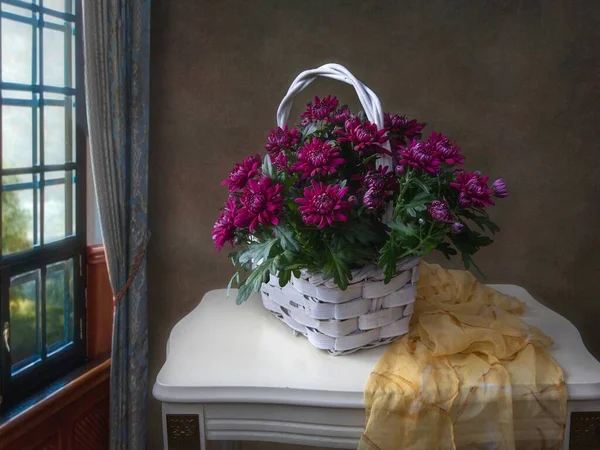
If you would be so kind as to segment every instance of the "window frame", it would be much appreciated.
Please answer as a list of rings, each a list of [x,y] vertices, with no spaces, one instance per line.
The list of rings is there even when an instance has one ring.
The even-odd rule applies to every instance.
[[[2,142],[0,138],[0,176],[39,173],[39,179],[31,184],[39,186],[39,215],[44,221],[44,199],[42,186],[49,186],[44,181],[44,173],[53,171],[65,171],[65,180],[70,170],[75,174],[75,233],[57,241],[35,245],[30,249],[5,255],[0,252],[0,331],[4,331],[4,324],[8,322],[10,328],[10,281],[12,277],[39,269],[41,282],[40,304],[41,353],[38,361],[19,370],[14,374],[9,351],[1,338],[0,381],[0,410],[10,406],[84,363],[86,358],[86,192],[87,128],[83,63],[82,0],[74,0],[75,9],[74,14],[60,13],[44,8],[42,0],[35,1],[31,4],[18,0],[1,0],[4,4],[22,7],[33,12],[32,21],[39,47],[35,56],[38,62],[40,83],[29,86],[2,81],[0,75],[0,88],[35,93],[57,93],[73,96],[76,106],[75,111],[73,153],[75,161],[62,164],[44,164],[43,138],[44,134],[43,110],[46,105],[43,101],[38,104],[40,115],[38,129],[40,140],[40,149],[38,165],[15,169],[3,169],[2,164]],[[73,341],[56,352],[47,355],[46,334],[46,320],[45,277],[47,265],[57,262],[66,261],[73,258]],[[43,75],[43,15],[36,17],[40,12],[60,18],[69,17],[75,28],[75,61],[74,74],[75,88],[54,87],[42,85]],[[0,237],[2,234],[2,202],[0,202]],[[0,196],[5,187],[0,182]],[[0,95],[0,106],[4,104],[4,98]],[[42,233],[40,229],[40,241],[44,243]],[[2,112],[0,107],[0,125],[2,118]],[[2,18],[8,13],[2,12]],[[2,56],[0,47],[0,64]]]

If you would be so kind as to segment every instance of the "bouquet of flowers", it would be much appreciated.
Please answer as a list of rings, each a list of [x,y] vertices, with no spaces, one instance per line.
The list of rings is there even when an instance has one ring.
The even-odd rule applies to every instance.
[[[493,197],[502,198],[508,196],[504,180],[498,179],[490,187],[487,175],[462,169],[465,159],[458,146],[445,135],[434,132],[423,138],[425,124],[396,114],[385,114],[385,129],[379,129],[360,112],[356,115],[346,106],[340,106],[337,97],[327,96],[308,103],[298,127],[290,129],[286,126],[272,130],[267,139],[265,157],[257,154],[247,158],[233,168],[224,183],[229,189],[229,197],[215,224],[212,236],[215,248],[219,251],[227,243],[240,248],[229,256],[237,270],[232,278],[239,286],[237,301],[242,302],[273,275],[278,275],[280,285],[284,286],[293,275],[300,276],[300,271],[321,272],[324,278],[331,278],[342,291],[351,283],[351,269],[375,263],[384,270],[386,283],[395,275],[397,261],[409,256],[422,256],[439,249],[447,258],[460,252],[466,269],[473,264],[472,255],[493,241],[482,233],[500,231],[488,216],[487,207],[494,205]],[[394,157],[392,167],[378,165],[376,161],[380,153]],[[392,212],[388,220],[383,220],[388,204]],[[250,273],[244,281],[240,277],[243,272]]]
[[[253,155],[236,165],[223,183],[229,190],[229,197],[214,226],[212,237],[216,249],[220,250],[227,242],[238,249],[229,255],[237,269],[230,283],[236,282],[239,287],[236,301],[243,302],[274,274],[282,287],[303,270],[320,273],[343,290],[352,282],[351,269],[375,263],[382,268],[387,282],[395,275],[397,262],[409,256],[424,256],[437,249],[447,257],[460,253],[465,267],[475,266],[471,256],[493,240],[483,232],[495,233],[500,230],[489,218],[487,208],[494,205],[493,197],[502,198],[508,195],[504,180],[498,179],[490,185],[487,176],[477,171],[469,172],[462,168],[465,158],[457,144],[444,135],[434,132],[423,138],[424,123],[395,114],[384,114],[385,128],[379,129],[360,112],[355,114],[346,106],[340,106],[337,98],[329,95],[308,103],[297,127],[289,129],[287,125],[271,131],[267,139],[265,156]],[[381,154],[393,157],[391,166],[382,166],[376,162]],[[243,272],[250,273],[245,279],[240,278]]]

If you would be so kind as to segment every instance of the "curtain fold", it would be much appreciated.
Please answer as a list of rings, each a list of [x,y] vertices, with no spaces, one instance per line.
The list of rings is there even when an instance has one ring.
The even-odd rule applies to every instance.
[[[147,179],[149,106],[150,0],[83,0],[84,53],[87,111],[92,167],[111,285],[116,294],[129,285],[123,296],[116,301],[113,334],[110,404],[111,449],[146,449],[146,414],[148,387],[146,265],[143,256],[148,235],[147,216]]]

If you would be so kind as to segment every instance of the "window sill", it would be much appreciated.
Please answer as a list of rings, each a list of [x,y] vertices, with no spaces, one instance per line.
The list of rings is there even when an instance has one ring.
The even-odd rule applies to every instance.
[[[0,414],[0,442],[3,447],[40,426],[44,421],[70,406],[102,383],[107,381],[109,377],[111,360],[108,356],[90,361],[67,375],[58,379],[41,391],[10,407]]]

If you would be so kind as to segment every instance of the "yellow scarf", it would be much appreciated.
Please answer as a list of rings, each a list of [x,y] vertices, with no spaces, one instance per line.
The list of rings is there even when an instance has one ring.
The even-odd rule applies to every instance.
[[[446,270],[437,265],[421,263],[415,308],[409,333],[389,346],[373,371],[365,387],[366,427],[359,444],[359,450],[512,449],[562,449],[566,419],[566,390],[562,370],[545,350],[552,341],[538,329],[521,321],[523,302],[502,294],[480,283],[468,272]]]

